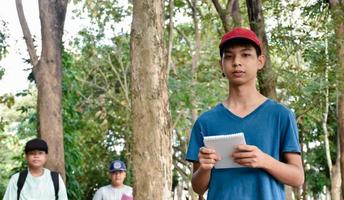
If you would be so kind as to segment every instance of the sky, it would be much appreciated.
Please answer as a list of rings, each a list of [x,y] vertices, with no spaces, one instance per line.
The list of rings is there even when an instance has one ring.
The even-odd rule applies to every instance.
[[[0,66],[5,69],[5,74],[0,81],[0,96],[6,93],[10,93],[14,94],[29,87],[29,83],[27,78],[30,71],[24,70],[32,67],[30,65],[23,62],[23,58],[29,58],[26,46],[18,19],[17,12],[14,0],[6,0],[1,2],[0,11],[0,20],[3,20],[7,22],[7,26],[9,37],[6,41],[9,46],[7,55],[4,59],[0,60]],[[38,44],[37,55],[40,56],[40,42],[41,38],[40,33],[40,24],[38,8],[38,0],[23,0],[23,6],[26,19],[32,35],[35,37]],[[73,18],[72,10],[76,8],[74,4],[68,4],[65,25],[65,30],[63,38],[65,42],[69,40],[80,30],[88,25],[88,21],[77,18]]]
[[[17,12],[14,0],[2,0],[0,8],[0,20],[3,20],[7,22],[7,26],[9,37],[7,40],[8,48],[8,54],[0,62],[0,67],[5,68],[5,74],[0,81],[0,95],[8,93],[14,94],[28,88],[29,84],[27,78],[30,71],[31,65],[23,63],[23,59],[29,57],[19,21],[18,19]],[[67,8],[66,21],[65,19],[63,40],[65,45],[68,45],[68,41],[71,41],[81,29],[91,26],[90,21],[87,16],[87,13],[83,13],[81,17],[76,17],[72,10],[81,9],[81,5],[76,5],[69,3]],[[25,16],[32,35],[34,36],[38,46],[36,50],[39,57],[40,55],[40,42],[41,38],[40,33],[40,24],[38,8],[38,0],[22,0]],[[131,16],[128,16],[119,23],[115,24],[117,32],[130,32]],[[179,13],[175,17],[175,23],[182,23],[191,20],[183,16]],[[119,0],[117,4],[125,9],[128,8],[128,0]],[[117,33],[106,32],[106,35],[110,36]]]

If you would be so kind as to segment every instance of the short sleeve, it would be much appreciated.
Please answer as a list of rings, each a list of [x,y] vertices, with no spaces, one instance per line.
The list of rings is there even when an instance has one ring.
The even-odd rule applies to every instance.
[[[58,194],[59,198],[57,199],[62,200],[68,200],[66,189],[64,182],[61,176],[60,175],[59,173],[59,190]]]
[[[102,188],[99,188],[96,192],[92,200],[102,200]]]
[[[300,153],[300,147],[299,143],[298,130],[294,113],[292,111],[288,110],[288,112],[284,119],[282,123],[282,129],[281,152],[284,153],[292,152],[295,153]]]
[[[187,152],[186,156],[186,160],[191,161],[191,162],[198,161],[198,155],[200,147],[204,146],[203,139],[203,137],[201,125],[199,120],[196,120],[196,121],[192,129],[190,138]]]
[[[18,182],[19,173],[17,173],[13,175],[10,180],[7,187],[5,194],[3,198],[3,200],[10,200],[17,199],[17,180]]]

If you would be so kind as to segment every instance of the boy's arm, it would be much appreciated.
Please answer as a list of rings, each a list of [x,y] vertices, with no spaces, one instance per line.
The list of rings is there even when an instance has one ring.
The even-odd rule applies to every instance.
[[[211,170],[204,170],[200,169],[200,163],[198,162],[194,162],[193,165],[193,169],[192,184],[193,190],[200,195],[202,195],[207,191],[209,182],[210,180],[210,176]]]
[[[66,189],[64,182],[61,176],[59,174],[59,186],[58,199],[61,200],[68,200]]]
[[[102,195],[101,188],[99,188],[94,195],[92,199],[93,200],[102,200]]]
[[[266,164],[268,164],[266,170],[278,180],[288,185],[295,187],[299,187],[303,185],[304,181],[304,172],[302,164],[302,160],[300,154],[294,153],[284,153],[283,155],[286,163],[278,161],[273,158],[269,156],[271,160],[272,161]]]
[[[17,177],[17,175],[13,175],[10,180],[7,187],[5,194],[3,198],[3,200],[10,200],[17,199],[17,182],[19,175],[19,173]]]
[[[304,181],[304,172],[302,164],[301,156],[296,153],[285,153],[283,154],[285,162],[278,161],[269,155],[263,152],[255,146],[247,145],[240,145],[236,148],[239,150],[232,155],[236,162],[241,165],[248,167],[257,168],[261,168],[265,170],[275,178],[283,183],[294,187],[298,187],[302,185]]]
[[[197,161],[193,163],[193,167],[192,186],[194,191],[200,195],[202,195],[207,191],[210,179],[211,171],[216,162],[220,159],[216,154],[215,150],[203,147],[201,147],[199,153],[198,158],[199,156],[199,162],[197,162]]]

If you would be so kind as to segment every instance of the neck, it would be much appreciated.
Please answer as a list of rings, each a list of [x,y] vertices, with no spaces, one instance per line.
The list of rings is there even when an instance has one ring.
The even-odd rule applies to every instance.
[[[115,188],[120,188],[124,186],[124,184],[118,185],[111,184],[112,187]]]
[[[254,104],[258,102],[260,102],[266,99],[263,95],[258,92],[255,86],[254,87],[250,86],[239,86],[231,87],[230,85],[229,90],[229,94],[227,99],[227,103],[231,103],[243,105],[249,105]]]
[[[29,167],[30,174],[35,177],[42,176],[44,172],[44,168],[43,167],[35,168]]]

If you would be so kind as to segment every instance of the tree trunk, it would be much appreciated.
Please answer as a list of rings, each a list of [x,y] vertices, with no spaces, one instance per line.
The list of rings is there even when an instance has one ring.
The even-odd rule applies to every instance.
[[[42,46],[41,56],[39,61],[34,48],[33,41],[24,16],[21,0],[17,0],[16,2],[18,14],[28,49],[32,65],[33,65],[33,72],[38,91],[37,107],[38,121],[38,136],[46,141],[49,147],[49,155],[46,167],[52,170],[60,172],[65,181],[64,151],[63,138],[62,111],[61,107],[62,97],[62,40],[63,30],[68,0],[59,0],[53,1],[39,0],[39,11],[41,24]]]
[[[134,197],[139,200],[149,199],[166,200],[171,199],[172,177],[172,149],[171,145],[170,116],[167,85],[167,70],[163,37],[163,0],[148,0],[144,1],[136,0],[133,3],[133,17],[131,35],[131,64],[132,68],[131,75],[132,107],[133,148]]]
[[[198,115],[197,109],[196,92],[197,79],[198,63],[200,55],[201,41],[201,32],[199,26],[199,19],[197,9],[197,0],[193,0],[190,2],[188,1],[190,7],[192,11],[192,16],[195,32],[195,41],[194,48],[192,52],[192,58],[191,79],[191,94],[190,98],[191,106],[191,118],[193,124],[196,120]],[[191,199],[191,200],[195,200],[199,198],[192,189],[193,188],[189,188],[189,192]],[[193,166],[189,164],[190,170],[192,175],[193,170]],[[187,139],[188,142],[190,137],[190,133],[189,132]]]
[[[257,35],[262,42],[263,47],[262,52],[266,57],[266,61],[265,66],[258,74],[258,80],[260,91],[263,95],[269,97],[273,99],[277,99],[276,88],[277,77],[272,68],[271,62],[269,54],[268,43],[265,31],[265,27],[264,18],[262,10],[262,4],[261,0],[246,0],[251,31],[252,29]]]
[[[191,78],[191,93],[190,100],[192,108],[191,109],[191,115],[192,122],[193,124],[196,120],[198,115],[197,110],[196,94],[195,90],[196,90],[195,86],[197,85],[197,79],[198,63],[200,55],[201,41],[201,34],[199,26],[199,20],[196,7],[197,5],[197,0],[191,0],[193,1],[188,3],[192,11],[192,15],[195,32],[195,43],[194,48],[192,52],[192,57]]]
[[[322,121],[322,126],[324,133],[325,153],[328,167],[330,176],[331,183],[333,179],[332,174],[332,160],[330,152],[329,133],[328,131],[327,124],[329,109],[329,88],[326,83],[325,94],[325,103],[323,116]],[[325,80],[327,83],[328,79],[328,65],[326,65],[325,68]],[[325,44],[326,48],[325,52],[326,54],[326,63],[328,62],[327,55],[328,55],[327,46],[327,40]],[[331,200],[331,196],[333,197],[334,195],[330,193],[331,194],[327,194]],[[339,199],[332,199],[335,200],[341,200]],[[331,193],[333,191],[335,191],[331,189]],[[333,187],[333,185],[330,186]]]
[[[334,200],[341,200],[341,184],[342,182],[341,177],[340,160],[340,156],[337,156],[336,162],[335,165],[333,165],[331,173],[331,199]],[[339,151],[338,152],[339,154]]]
[[[226,8],[223,8],[219,2],[219,0],[212,0],[213,4],[214,5],[217,12],[220,17],[222,23],[225,31],[226,32],[230,31],[233,26],[235,27],[243,25],[242,24],[242,18],[240,12],[239,0],[227,0]],[[231,26],[231,19],[233,20],[232,23],[233,22]]]
[[[330,176],[331,183],[331,187],[328,195],[329,199],[336,200],[340,200],[341,198],[341,190],[340,165],[340,149],[338,148],[337,152],[337,156],[335,165],[332,164],[332,160],[330,152],[329,132],[328,131],[327,125],[330,102],[329,97],[329,89],[328,84],[324,84],[326,85],[325,92],[325,109],[323,115],[322,126],[324,133],[325,153]],[[328,66],[329,59],[328,46],[328,42],[326,39],[325,44],[326,61],[325,72],[325,81],[328,82]]]
[[[343,172],[344,170],[344,156],[344,21],[342,16],[344,16],[344,0],[330,0],[330,4],[332,12],[332,16],[335,24],[335,28],[337,48],[338,67],[337,68],[337,90],[338,94],[337,105],[338,129],[338,134],[340,138],[340,167],[340,171]],[[342,184],[344,180],[344,173],[341,174],[341,178]],[[344,190],[344,184],[340,185],[343,192]],[[342,198],[344,198],[344,193],[342,192]]]
[[[231,2],[231,6],[229,7],[231,7],[230,11],[233,21],[235,27],[239,27],[242,26],[242,18],[240,13],[240,9],[239,0],[232,0]]]

